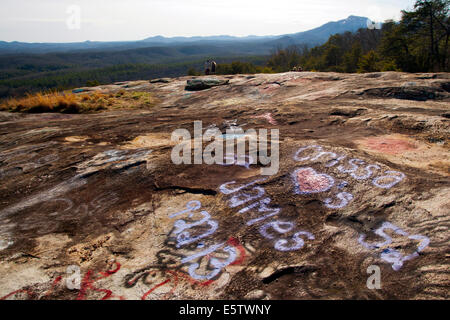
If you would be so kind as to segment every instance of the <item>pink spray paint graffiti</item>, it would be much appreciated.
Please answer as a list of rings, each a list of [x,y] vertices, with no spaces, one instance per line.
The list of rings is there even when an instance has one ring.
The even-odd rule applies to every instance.
[[[363,182],[371,178],[371,184],[376,187],[382,189],[390,189],[405,179],[406,177],[402,172],[387,170],[377,176],[373,177],[377,172],[382,172],[381,166],[376,164],[367,164],[364,160],[352,158],[345,162],[346,155],[339,155],[334,152],[326,151],[322,146],[314,145],[310,145],[299,148],[294,156],[295,161],[305,163],[319,163],[328,171],[332,170],[335,166],[337,172],[347,174],[352,178],[358,182]],[[337,181],[334,177],[327,173],[322,173],[311,167],[302,167],[297,169],[293,172],[292,177],[294,184],[294,193],[301,195],[308,195],[316,193],[326,193],[333,189],[338,189],[333,197],[328,197],[322,200],[326,207],[332,209],[340,209],[346,207],[354,198],[353,194],[341,190],[348,187],[352,184],[347,181]]]
[[[272,114],[270,112],[262,115],[256,116],[252,116],[251,118],[259,119],[261,118],[267,120],[270,124],[274,125],[278,125],[277,121],[273,118]]]

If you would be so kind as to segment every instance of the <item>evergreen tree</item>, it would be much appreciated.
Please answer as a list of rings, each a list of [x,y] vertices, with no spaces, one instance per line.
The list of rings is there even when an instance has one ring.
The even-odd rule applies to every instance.
[[[359,41],[358,41],[353,44],[351,51],[344,54],[343,61],[344,72],[350,73],[354,73],[357,71],[358,65],[362,56],[362,49],[361,45]]]
[[[422,71],[437,71],[441,70],[448,71],[449,65],[448,61],[449,57],[449,43],[450,31],[449,14],[450,0],[417,0],[412,11],[402,11],[403,14],[401,24],[404,35],[408,40],[410,50],[416,58],[416,62]]]
[[[371,72],[375,72],[380,71],[379,63],[380,59],[378,55],[375,51],[371,50],[365,55],[361,58],[359,63],[358,66],[358,72],[360,73]]]

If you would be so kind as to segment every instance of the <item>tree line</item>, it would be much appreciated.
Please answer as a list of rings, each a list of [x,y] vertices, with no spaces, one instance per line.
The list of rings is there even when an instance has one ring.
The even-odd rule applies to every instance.
[[[450,0],[417,0],[412,11],[403,10],[400,22],[386,21],[380,29],[361,29],[354,33],[335,34],[325,44],[311,48],[304,45],[276,49],[270,56],[221,57],[212,57],[219,62],[216,74],[240,74],[286,72],[300,65],[304,71],[345,72],[349,73],[360,72],[398,71],[409,72],[449,72],[450,64],[449,40],[450,36],[450,27],[449,14]],[[126,60],[126,53],[121,53],[117,56],[102,52],[85,54],[70,53],[71,60],[67,60],[67,55],[53,54],[44,57],[27,55],[9,56],[0,60],[0,99],[12,96],[19,96],[29,92],[53,89],[57,90],[89,85],[106,84],[118,81],[137,80],[160,77],[173,77],[185,75],[200,75],[205,58],[198,56],[178,61],[157,64],[139,63],[122,63]],[[139,49],[135,60],[140,60],[140,55],[144,49]],[[108,64],[102,65],[105,57],[109,59]],[[156,49],[148,50],[153,54],[158,53]],[[81,58],[87,59],[81,64]]]
[[[267,62],[264,72],[287,72],[300,65],[303,70],[314,71],[356,73],[390,71],[417,72],[449,72],[450,62],[449,41],[450,31],[449,10],[450,0],[417,0],[412,11],[403,10],[401,20],[397,22],[391,20],[384,23],[381,29],[361,29],[354,33],[335,34],[325,44],[312,48],[305,46],[293,46],[286,48],[279,48],[273,52]],[[217,73],[245,73],[249,70],[262,72],[255,66],[242,65],[238,68],[239,64],[235,63],[235,69],[232,65],[219,65]]]

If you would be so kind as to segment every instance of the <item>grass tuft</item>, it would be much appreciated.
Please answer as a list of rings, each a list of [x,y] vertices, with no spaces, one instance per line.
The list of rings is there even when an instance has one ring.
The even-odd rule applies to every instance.
[[[130,92],[122,90],[117,92],[107,94],[96,91],[90,93],[78,94],[63,92],[58,92],[54,91],[45,93],[28,94],[24,97],[20,98],[12,98],[0,104],[0,111],[18,112],[25,113],[91,113],[111,109],[134,108],[147,108],[155,105],[155,100],[149,92]]]

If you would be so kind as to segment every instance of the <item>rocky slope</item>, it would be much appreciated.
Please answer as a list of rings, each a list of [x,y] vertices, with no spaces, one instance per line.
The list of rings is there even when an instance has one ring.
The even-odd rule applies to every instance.
[[[0,298],[7,299],[396,299],[449,298],[449,222],[450,203],[449,164],[450,74],[432,74],[377,73],[361,75],[305,72],[263,75],[244,75],[214,78],[230,82],[202,91],[185,91],[186,82],[192,77],[123,83],[86,89],[108,93],[121,90],[150,92],[160,102],[152,108],[111,111],[85,115],[51,114],[0,114]],[[203,131],[216,127],[224,133],[228,128],[279,129],[280,170],[273,176],[261,176],[262,165],[236,162],[232,165],[173,164],[171,133],[183,127],[193,133],[194,121],[202,120]],[[381,290],[367,288],[368,268],[373,264],[381,270]]]

